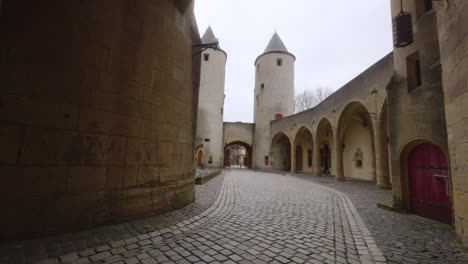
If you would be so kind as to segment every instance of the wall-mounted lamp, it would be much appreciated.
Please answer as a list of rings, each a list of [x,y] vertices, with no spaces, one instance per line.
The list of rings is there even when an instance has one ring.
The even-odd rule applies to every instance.
[[[399,48],[404,47],[413,44],[413,32],[412,17],[410,13],[403,11],[403,2],[404,1],[400,0],[401,10],[393,19],[393,31],[394,47]]]

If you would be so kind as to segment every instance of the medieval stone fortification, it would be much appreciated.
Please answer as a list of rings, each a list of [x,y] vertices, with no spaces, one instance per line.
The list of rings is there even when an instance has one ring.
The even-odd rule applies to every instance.
[[[0,5],[0,206],[0,239],[14,239],[59,233],[159,214],[191,203],[194,199],[194,165],[219,167],[225,165],[225,149],[233,144],[241,144],[247,148],[247,166],[257,169],[335,176],[337,180],[356,178],[374,182],[382,188],[393,188],[393,209],[406,211],[453,225],[461,241],[468,243],[468,0],[445,0],[435,1],[413,0],[390,0],[393,18],[402,10],[412,14],[413,42],[409,45],[395,49],[314,108],[293,115],[295,57],[275,33],[264,52],[252,60],[256,74],[254,96],[254,124],[223,123],[224,76],[227,53],[221,50],[211,29],[201,38],[197,29],[191,0],[126,1],[122,0],[104,1],[1,0]]]
[[[412,14],[413,42],[405,47],[397,48],[342,87],[314,108],[294,115],[294,66],[295,56],[289,52],[277,33],[273,35],[264,52],[255,59],[254,123],[224,123],[224,150],[226,156],[230,144],[242,144],[247,150],[248,167],[261,170],[279,170],[295,173],[307,173],[315,175],[334,175],[338,181],[353,178],[375,182],[378,187],[393,190],[394,197],[393,206],[395,210],[406,211],[446,223],[454,224],[461,239],[468,243],[468,139],[466,135],[468,124],[468,26],[468,3],[462,0],[454,1],[403,1],[403,8],[398,0],[391,0],[392,17],[397,16],[401,10]],[[221,122],[217,121],[209,126],[222,126]],[[222,155],[222,150],[218,149],[214,157]],[[224,90],[224,83],[215,89]]]

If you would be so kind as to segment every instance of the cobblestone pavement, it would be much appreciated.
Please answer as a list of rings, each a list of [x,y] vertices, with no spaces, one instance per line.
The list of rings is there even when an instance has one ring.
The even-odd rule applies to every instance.
[[[375,206],[378,201],[383,201],[387,203],[392,200],[392,192],[389,190],[383,190],[375,186],[375,183],[350,179],[344,182],[337,181],[332,177],[316,177],[308,175],[294,175],[295,177],[323,185],[334,189],[346,194],[351,200],[375,239],[379,247],[383,252],[389,263],[468,263],[468,251],[456,242],[456,234],[451,226],[443,224],[411,214],[402,214],[380,209]]]
[[[357,181],[337,182],[330,178],[306,176],[294,176],[239,170],[230,170],[197,189],[197,202],[173,213],[125,224],[103,227],[95,230],[24,242],[12,252],[12,245],[3,246],[0,250],[0,263],[82,264],[95,263],[135,264],[166,263],[387,263],[386,257],[393,263],[463,263],[461,249],[454,241],[453,231],[447,226],[414,216],[399,214],[375,208],[375,199],[388,198],[389,192],[377,189],[371,184]]]
[[[30,263],[34,263],[39,260],[59,257],[74,252],[86,251],[87,249],[111,243],[113,241],[117,241],[136,237],[171,226],[195,216],[201,213],[210,207],[218,196],[225,176],[224,173],[202,185],[195,185],[195,202],[179,210],[157,216],[120,224],[101,227],[86,231],[72,233],[33,240],[5,244],[0,246],[0,263],[17,264]]]

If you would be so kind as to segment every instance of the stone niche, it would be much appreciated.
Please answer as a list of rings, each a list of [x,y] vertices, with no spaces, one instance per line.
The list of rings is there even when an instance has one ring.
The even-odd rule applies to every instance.
[[[0,219],[0,238],[5,239],[27,238],[80,229],[158,214],[184,206],[194,200],[193,142],[198,92],[199,56],[193,56],[192,44],[200,40],[194,18],[192,1],[71,0],[67,1],[2,0],[0,12],[0,176],[0,205],[2,212]]]

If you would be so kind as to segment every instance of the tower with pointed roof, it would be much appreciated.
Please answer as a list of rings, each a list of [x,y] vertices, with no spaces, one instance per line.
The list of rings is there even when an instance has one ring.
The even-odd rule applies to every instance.
[[[271,158],[270,147],[271,143],[270,132],[270,121],[293,114],[294,110],[294,70],[295,56],[290,53],[277,33],[275,32],[272,37],[263,53],[257,57],[254,64],[255,68],[254,109],[254,120],[255,126],[253,150],[254,154],[254,168],[267,169],[271,168],[274,162]]]
[[[213,44],[211,47],[203,51],[201,55],[201,71],[199,95],[199,103],[197,121],[196,151],[195,158],[199,166],[208,167],[221,167],[223,164],[223,124],[224,102],[225,72],[225,67],[227,58],[227,54],[220,47],[217,39],[210,25],[202,37],[202,44]]]

